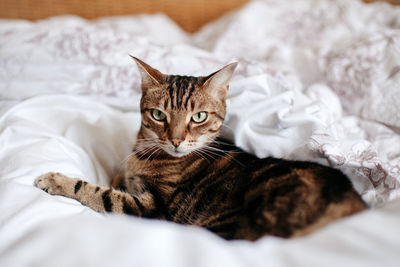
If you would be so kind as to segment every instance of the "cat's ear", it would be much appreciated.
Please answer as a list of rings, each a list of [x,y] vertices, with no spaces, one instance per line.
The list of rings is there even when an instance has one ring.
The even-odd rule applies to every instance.
[[[203,87],[208,92],[215,97],[219,98],[221,101],[225,101],[225,100],[228,90],[229,83],[238,64],[237,62],[228,65],[208,76],[206,81],[204,82]]]
[[[165,79],[165,75],[163,74],[159,71],[153,68],[141,60],[135,57],[130,55],[135,61],[136,62],[141,75],[142,81],[142,90],[144,90],[152,86],[157,86],[161,84]]]

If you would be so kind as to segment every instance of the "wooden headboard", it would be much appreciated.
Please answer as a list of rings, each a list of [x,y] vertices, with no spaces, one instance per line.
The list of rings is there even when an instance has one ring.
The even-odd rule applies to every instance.
[[[12,18],[32,20],[37,20],[56,15],[73,14],[89,19],[107,16],[122,15],[145,13],[155,13],[162,12],[166,14],[179,24],[185,30],[189,32],[193,32],[199,29],[203,25],[229,11],[240,7],[250,0],[0,0],[0,18]],[[400,4],[400,0],[385,0],[394,4]],[[366,2],[372,2],[377,0],[363,0]]]

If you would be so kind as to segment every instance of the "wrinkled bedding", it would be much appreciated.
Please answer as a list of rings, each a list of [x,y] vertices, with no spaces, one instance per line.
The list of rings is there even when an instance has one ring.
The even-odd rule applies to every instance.
[[[251,2],[242,8],[209,24],[192,36],[184,32],[168,18],[161,14],[106,18],[90,22],[74,16],[55,17],[33,23],[20,20],[0,20],[0,266],[170,266],[397,266],[399,261],[400,237],[400,78],[400,8],[381,3],[367,5],[355,0],[303,0],[291,1],[266,0]],[[233,61],[239,62],[228,93],[228,111],[222,134],[244,149],[260,157],[271,156],[314,161],[344,170],[371,209],[360,214],[338,221],[310,236],[289,241],[266,236],[256,242],[227,242],[204,230],[170,223],[124,216],[98,214],[73,200],[58,196],[51,196],[32,186],[34,179],[45,172],[56,171],[102,185],[108,185],[111,177],[121,169],[133,146],[140,123],[140,76],[129,54],[140,58],[165,73],[187,75],[206,75]]]

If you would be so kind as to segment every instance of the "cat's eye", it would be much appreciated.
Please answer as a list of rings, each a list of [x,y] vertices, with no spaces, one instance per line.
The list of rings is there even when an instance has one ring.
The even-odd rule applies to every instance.
[[[165,120],[166,116],[163,112],[157,109],[152,109],[151,112],[152,117],[156,120],[158,121],[162,121]]]
[[[192,120],[197,123],[201,123],[205,121],[207,118],[207,112],[202,111],[197,113],[192,116]]]

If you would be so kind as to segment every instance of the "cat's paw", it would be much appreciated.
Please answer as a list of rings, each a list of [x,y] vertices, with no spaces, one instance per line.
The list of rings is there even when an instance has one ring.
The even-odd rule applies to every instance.
[[[70,178],[63,175],[59,173],[49,172],[38,177],[35,181],[35,186],[41,189],[50,194],[55,195],[62,195],[66,196],[67,195],[68,187]]]

